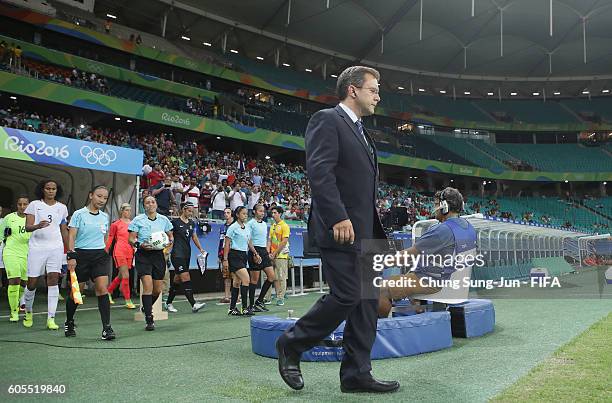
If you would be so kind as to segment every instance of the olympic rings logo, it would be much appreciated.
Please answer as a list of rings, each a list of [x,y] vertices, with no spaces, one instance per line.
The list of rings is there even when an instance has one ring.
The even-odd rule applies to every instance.
[[[113,150],[105,150],[99,147],[91,147],[86,145],[81,147],[80,151],[80,155],[85,159],[85,161],[91,165],[99,164],[101,166],[107,166],[111,163],[115,161],[117,158],[116,152]]]

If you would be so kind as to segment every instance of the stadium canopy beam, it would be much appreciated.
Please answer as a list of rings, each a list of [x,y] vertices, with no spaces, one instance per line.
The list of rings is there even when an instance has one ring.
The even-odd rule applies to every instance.
[[[377,44],[383,40],[382,38],[390,32],[412,8],[416,4],[418,0],[406,0],[396,11],[388,21],[382,26],[379,25],[380,32],[375,33],[363,48],[358,52],[358,56],[354,60],[354,62],[361,62],[372,50]]]
[[[602,75],[580,76],[559,76],[555,77],[543,76],[503,76],[445,73],[434,71],[427,71],[389,64],[363,59],[362,63],[375,67],[392,71],[410,74],[417,76],[449,79],[467,81],[471,80],[476,81],[515,82],[567,82],[612,80],[612,74]],[[187,11],[224,24],[278,41],[282,43],[288,44],[349,61],[355,61],[355,56],[314,45],[290,38],[286,36],[263,30],[257,27],[245,24],[229,18],[205,11],[196,7],[173,0],[156,0],[162,3]]]
[[[290,0],[284,0],[281,4],[272,14],[262,25],[260,29],[265,30],[273,21],[276,17],[281,11],[282,9],[286,7]]]

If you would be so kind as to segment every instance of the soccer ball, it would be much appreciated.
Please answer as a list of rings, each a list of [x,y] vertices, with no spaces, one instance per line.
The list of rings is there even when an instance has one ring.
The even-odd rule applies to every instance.
[[[152,234],[148,242],[151,247],[156,250],[162,250],[168,245],[169,241],[169,239],[166,233],[162,231],[160,231]]]

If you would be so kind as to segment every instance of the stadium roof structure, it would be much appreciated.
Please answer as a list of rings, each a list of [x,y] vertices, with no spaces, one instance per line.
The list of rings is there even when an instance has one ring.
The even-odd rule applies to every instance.
[[[375,66],[383,71],[383,83],[387,88],[406,92],[484,97],[526,97],[583,96],[600,95],[612,85],[612,52],[609,45],[612,39],[612,0],[290,0],[136,0],[132,1],[102,0],[96,3],[96,13],[101,16],[111,11],[123,24],[159,33],[161,23],[167,39],[181,41],[182,36],[189,38],[191,44],[221,50],[233,57],[229,52],[255,60],[259,56],[263,62],[312,74],[331,76],[349,64],[360,63]]]

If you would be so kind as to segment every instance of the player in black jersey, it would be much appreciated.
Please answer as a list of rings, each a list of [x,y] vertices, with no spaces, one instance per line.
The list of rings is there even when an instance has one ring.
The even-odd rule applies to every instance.
[[[224,284],[224,296],[219,302],[219,304],[230,304],[230,290],[232,281],[230,272],[223,267],[222,263],[224,251],[224,247],[225,235],[230,225],[233,224],[234,220],[231,208],[225,208],[224,213],[225,223],[221,226],[220,231],[220,236],[218,252],[219,271],[221,273]]]
[[[170,271],[170,288],[167,303],[167,310],[170,312],[178,312],[172,303],[182,283],[184,293],[192,307],[192,312],[195,313],[205,306],[205,302],[197,303],[193,296],[193,292],[189,270],[189,266],[191,255],[191,247],[190,243],[191,239],[200,252],[204,251],[195,232],[195,224],[192,219],[194,206],[191,202],[181,203],[181,209],[180,216],[172,220],[174,239],[174,243],[170,257],[172,265],[174,269]]]

